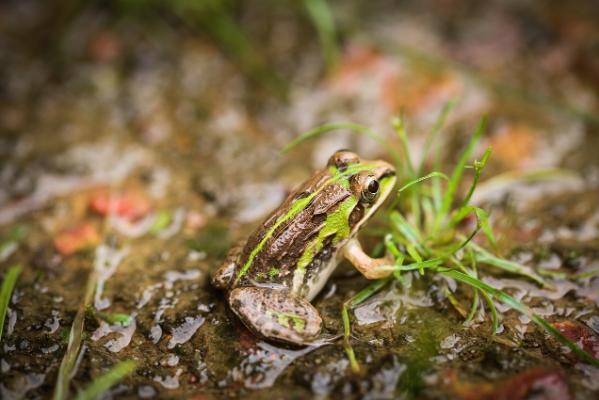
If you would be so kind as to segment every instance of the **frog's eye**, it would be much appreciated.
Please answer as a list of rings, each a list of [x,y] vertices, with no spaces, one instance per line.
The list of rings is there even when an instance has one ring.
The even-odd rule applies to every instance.
[[[378,193],[380,185],[378,180],[373,176],[368,176],[365,180],[362,191],[362,197],[363,201],[370,203],[375,199]]]
[[[356,164],[360,162],[359,156],[355,153],[348,150],[342,149],[344,150],[339,150],[334,153],[329,159],[327,164],[329,167],[333,166],[339,171],[343,172],[349,165]]]

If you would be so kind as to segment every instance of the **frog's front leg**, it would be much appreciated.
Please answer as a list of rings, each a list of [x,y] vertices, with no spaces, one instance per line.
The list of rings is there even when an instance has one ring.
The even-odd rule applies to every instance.
[[[322,320],[318,312],[307,300],[293,296],[286,291],[260,287],[240,287],[231,291],[229,295],[229,303],[231,308],[252,332],[267,339],[299,345],[307,345],[314,341],[321,333]]]
[[[393,264],[392,260],[385,258],[380,258],[374,259],[367,255],[363,250],[358,240],[354,238],[348,241],[343,250],[344,255],[354,266],[354,267],[368,279],[379,279],[388,277],[393,271],[390,269],[383,269],[382,266]]]
[[[238,266],[237,263],[243,249],[245,241],[239,241],[230,249],[225,259],[219,268],[212,274],[211,281],[213,286],[220,289],[228,289],[231,285]]]

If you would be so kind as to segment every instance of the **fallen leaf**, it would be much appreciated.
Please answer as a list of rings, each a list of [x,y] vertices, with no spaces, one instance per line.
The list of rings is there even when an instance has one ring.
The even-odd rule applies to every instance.
[[[577,344],[577,345],[596,358],[599,358],[599,337],[592,332],[591,329],[575,321],[566,320],[561,322],[555,323],[552,325],[557,329],[566,337]],[[574,354],[572,354],[573,358]]]
[[[54,239],[54,245],[58,252],[63,255],[71,255],[83,249],[94,246],[100,242],[100,237],[95,226],[89,222],[84,222],[75,226],[60,232]]]
[[[533,394],[535,399],[540,400],[567,400],[572,398],[564,375],[561,370],[541,367],[534,367],[507,378],[493,382],[476,383],[466,382],[460,378],[455,370],[451,370],[446,374],[444,382],[448,389],[457,397],[463,400],[522,400],[530,398]]]
[[[90,199],[90,208],[95,212],[101,215],[107,215],[110,211],[118,216],[130,221],[138,220],[148,214],[151,209],[151,204],[149,198],[140,192],[131,190],[118,193],[111,194],[107,191],[99,191],[93,194]]]

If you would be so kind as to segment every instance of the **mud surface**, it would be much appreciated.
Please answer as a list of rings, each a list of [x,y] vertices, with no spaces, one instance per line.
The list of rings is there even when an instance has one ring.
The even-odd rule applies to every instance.
[[[599,208],[597,8],[589,2],[541,3],[407,2],[398,7],[390,2],[333,2],[342,37],[338,67],[326,70],[314,30],[298,10],[251,3],[236,10],[236,17],[253,37],[285,85],[285,95],[275,94],[245,70],[204,30],[157,11],[142,13],[95,5],[45,7],[34,1],[13,1],[0,6],[0,272],[18,263],[24,266],[11,302],[0,349],[0,398],[50,398],[75,314],[80,306],[90,271],[95,270],[98,278],[92,306],[86,314],[83,346],[71,383],[73,394],[120,360],[137,359],[139,369],[112,389],[104,398],[408,398],[566,398],[589,399],[599,397],[599,369],[580,362],[526,318],[498,304],[503,314],[499,334],[491,336],[489,315],[478,315],[468,327],[441,289],[440,279],[407,275],[411,288],[394,284],[353,311],[353,344],[364,373],[353,375],[340,342],[316,348],[281,348],[253,337],[228,309],[221,294],[209,286],[209,276],[235,241],[244,238],[293,186],[304,180],[338,148],[352,148],[365,158],[386,156],[373,140],[341,131],[303,144],[284,156],[279,151],[299,133],[325,122],[360,122],[395,140],[388,120],[403,110],[408,119],[415,160],[437,115],[448,100],[459,100],[441,137],[445,164],[451,167],[481,114],[489,114],[489,125],[480,153],[488,144],[495,150],[474,200],[491,211],[502,254],[544,273],[557,289],[552,290],[485,268],[483,280],[514,295],[550,322],[578,328],[577,341],[599,357],[599,275]],[[315,301],[328,334],[342,333],[340,305],[368,283],[345,264]],[[541,169],[562,168],[545,179],[525,182],[490,178],[507,171],[516,174]],[[468,307],[471,294],[461,288],[455,295]]]

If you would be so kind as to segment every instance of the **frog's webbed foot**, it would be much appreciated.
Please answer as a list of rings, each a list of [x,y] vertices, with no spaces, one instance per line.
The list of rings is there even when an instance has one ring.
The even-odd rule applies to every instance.
[[[318,312],[307,300],[295,297],[284,291],[269,288],[255,287],[241,287],[231,291],[229,295],[229,303],[232,309],[249,329],[256,334],[270,340],[298,345],[310,345],[321,334],[322,320]]]
[[[394,271],[391,269],[385,269],[380,267],[387,265],[393,265],[393,261],[386,258],[378,258],[376,259],[372,258],[365,253],[357,239],[351,239],[344,247],[343,251],[344,256],[354,265],[354,267],[368,279],[379,279],[387,277]]]
[[[237,269],[237,262],[239,257],[243,250],[244,242],[240,241],[231,248],[222,264],[212,275],[211,282],[213,286],[219,289],[226,289],[230,287]]]

